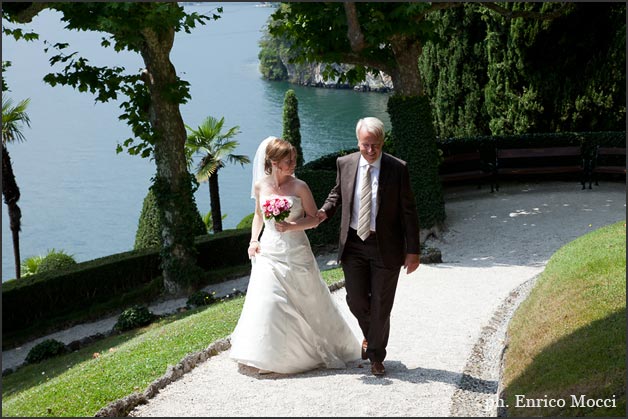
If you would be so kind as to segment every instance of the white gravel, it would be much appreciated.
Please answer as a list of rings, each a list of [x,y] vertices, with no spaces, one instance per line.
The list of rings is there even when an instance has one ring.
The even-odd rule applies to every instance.
[[[524,298],[551,255],[561,246],[586,233],[625,218],[625,183],[603,183],[591,190],[580,190],[578,183],[548,182],[539,184],[514,183],[502,185],[499,192],[491,194],[486,188],[478,190],[471,186],[448,189],[445,197],[448,229],[440,240],[429,239],[428,244],[441,250],[444,264],[421,265],[415,273],[400,278],[391,320],[391,333],[386,362],[387,375],[383,378],[372,377],[368,362],[356,361],[343,370],[317,370],[295,375],[257,375],[253,369],[241,369],[228,358],[228,350],[208,359],[163,389],[146,404],[137,406],[129,416],[428,416],[495,416],[495,409],[485,409],[486,400],[495,400],[499,382],[499,358],[503,349],[507,322],[518,304]],[[358,324],[346,308],[344,288],[333,293],[355,330]]]

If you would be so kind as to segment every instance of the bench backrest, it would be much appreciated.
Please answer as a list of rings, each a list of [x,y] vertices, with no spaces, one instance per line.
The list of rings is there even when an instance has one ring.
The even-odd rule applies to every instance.
[[[626,155],[626,148],[620,147],[598,147],[597,150],[597,154],[600,155]]]
[[[575,156],[580,156],[581,154],[580,147],[576,146],[569,147],[559,147],[537,148],[525,148],[503,149],[497,149],[497,157],[500,159],[516,158],[539,157],[552,157]]]
[[[445,174],[456,173],[475,170],[488,171],[488,167],[482,158],[480,151],[473,151],[445,156],[439,168],[439,174]]]
[[[596,149],[596,153],[592,162],[591,165],[593,171],[606,172],[611,172],[615,171],[618,173],[625,173],[627,164],[626,157],[626,148],[622,147],[604,147],[598,146]]]
[[[479,150],[474,152],[464,153],[460,154],[456,154],[444,157],[444,163],[448,164],[450,163],[452,164],[461,162],[474,161],[474,160],[481,161],[481,156]]]

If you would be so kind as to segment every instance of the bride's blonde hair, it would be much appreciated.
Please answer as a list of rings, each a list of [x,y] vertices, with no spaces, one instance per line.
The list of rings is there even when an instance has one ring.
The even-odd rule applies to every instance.
[[[275,138],[269,142],[266,148],[266,152],[264,164],[264,168],[265,174],[270,175],[272,172],[272,162],[277,162],[294,153],[296,157],[296,148],[289,142],[283,139],[279,138]]]

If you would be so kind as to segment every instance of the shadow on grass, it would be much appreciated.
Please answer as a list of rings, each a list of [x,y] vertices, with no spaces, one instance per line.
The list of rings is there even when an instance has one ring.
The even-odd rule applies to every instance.
[[[501,396],[508,407],[505,413],[509,416],[568,416],[572,417],[589,416],[603,417],[608,416],[626,416],[626,392],[625,388],[626,360],[626,309],[624,308],[575,331],[543,349],[521,375],[505,388]],[[564,400],[564,407],[549,407],[548,400]],[[519,402],[515,399],[515,395],[519,395]],[[532,401],[539,398],[540,402]]]

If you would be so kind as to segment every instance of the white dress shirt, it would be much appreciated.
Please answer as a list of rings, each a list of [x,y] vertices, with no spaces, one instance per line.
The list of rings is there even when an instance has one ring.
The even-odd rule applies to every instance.
[[[359,163],[354,191],[353,203],[352,207],[350,227],[356,230],[358,229],[359,208],[361,196],[362,180],[364,172],[369,164],[363,156],[360,156]],[[377,160],[371,164],[371,215],[370,230],[375,232],[376,228],[377,202],[377,197],[379,180],[379,176],[381,165],[381,153]]]

